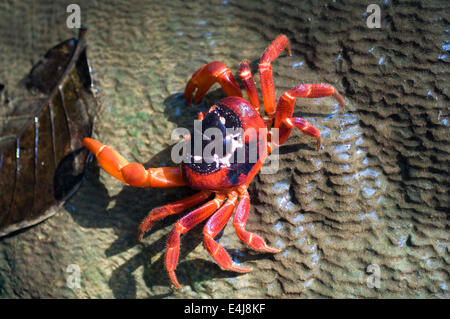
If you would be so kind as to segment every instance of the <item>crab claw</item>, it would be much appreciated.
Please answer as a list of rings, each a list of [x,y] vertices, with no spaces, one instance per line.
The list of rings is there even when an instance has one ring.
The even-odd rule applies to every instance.
[[[182,186],[186,185],[181,172],[180,167],[162,167],[145,169],[144,166],[138,163],[131,163],[115,150],[111,147],[93,139],[87,137],[83,139],[83,145],[95,155],[98,162],[107,173],[124,183],[136,187],[148,187],[161,188]]]

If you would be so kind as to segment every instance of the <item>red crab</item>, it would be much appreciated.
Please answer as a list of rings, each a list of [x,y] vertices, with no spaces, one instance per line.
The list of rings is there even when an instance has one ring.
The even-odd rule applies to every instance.
[[[233,225],[239,238],[253,249],[264,252],[275,253],[281,251],[268,246],[260,236],[245,229],[248,216],[250,203],[247,188],[272,150],[285,142],[295,126],[304,133],[317,139],[317,145],[319,149],[321,137],[319,130],[302,118],[292,117],[296,98],[318,98],[334,95],[344,109],[344,101],[334,87],[328,84],[302,84],[282,94],[275,108],[275,91],[273,83],[271,62],[278,57],[285,48],[290,56],[290,43],[285,35],[279,35],[264,52],[259,63],[259,69],[265,114],[263,118],[259,112],[260,104],[248,61],[242,62],[239,68],[239,75],[249,96],[249,101],[243,99],[239,85],[228,68],[222,63],[217,61],[206,64],[193,74],[185,89],[186,104],[191,105],[192,95],[196,89],[194,104],[198,104],[212,85],[217,81],[228,96],[211,107],[207,114],[200,113],[199,118],[202,122],[202,132],[211,127],[219,128],[224,134],[222,143],[234,145],[225,156],[214,155],[217,161],[207,164],[205,160],[183,162],[177,167],[146,168],[138,163],[130,163],[111,147],[90,138],[84,138],[84,144],[96,157],[101,166],[111,175],[126,184],[136,187],[170,187],[187,186],[200,191],[190,197],[153,209],[139,226],[139,240],[159,220],[169,215],[178,214],[208,199],[213,192],[215,197],[177,221],[168,238],[165,259],[165,265],[172,282],[177,288],[181,288],[175,274],[180,248],[180,236],[210,216],[203,230],[205,247],[217,263],[225,269],[242,273],[250,272],[250,269],[235,265],[227,252],[214,238],[224,227],[234,211]],[[257,148],[256,161],[250,162],[247,157],[243,163],[232,163],[222,160],[227,156],[234,156],[238,149],[244,148],[247,155],[249,144],[256,141],[261,147]],[[226,131],[230,128],[240,128],[242,133],[231,136]],[[272,137],[271,128],[279,129],[278,144]],[[249,135],[244,134],[250,129],[260,130],[258,134]]]

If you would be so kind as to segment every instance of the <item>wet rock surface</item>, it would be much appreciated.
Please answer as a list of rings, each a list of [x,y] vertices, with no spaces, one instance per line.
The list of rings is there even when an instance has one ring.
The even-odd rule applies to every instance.
[[[92,164],[80,189],[54,217],[28,230],[0,239],[0,295],[9,297],[146,298],[221,298],[408,297],[449,298],[449,292],[449,100],[449,5],[443,1],[420,2],[388,1],[381,5],[381,29],[367,28],[367,3],[322,1],[293,4],[289,1],[214,1],[207,5],[174,1],[157,3],[110,1],[106,4],[80,0],[82,23],[88,26],[88,51],[101,101],[94,137],[114,147],[131,161],[137,161],[153,167],[170,165],[171,133],[175,127],[191,128],[199,110],[203,110],[224,96],[216,85],[199,107],[187,107],[181,94],[188,79],[203,64],[216,60],[222,61],[235,73],[241,60],[248,59],[256,66],[264,49],[281,32],[291,40],[293,56],[283,54],[272,64],[277,96],[299,84],[325,82],[334,85],[344,97],[347,107],[344,113],[333,98],[297,100],[295,113],[320,129],[323,138],[322,149],[317,151],[311,138],[295,130],[280,152],[279,171],[275,174],[259,174],[250,186],[251,210],[247,229],[259,234],[282,252],[275,255],[260,254],[251,250],[239,241],[230,224],[218,238],[237,262],[254,269],[245,276],[221,270],[203,248],[201,224],[182,238],[181,256],[177,274],[183,289],[174,291],[164,269],[165,241],[177,217],[170,217],[155,226],[140,245],[137,241],[137,226],[151,209],[192,194],[190,189],[137,189],[123,185]],[[0,5],[0,64],[0,81],[12,97],[16,85],[29,69],[31,60],[40,56],[47,48],[77,32],[66,28],[67,13],[64,5],[44,1],[32,6],[7,2]],[[81,288],[70,289],[67,283],[73,273],[69,265],[79,265]],[[379,287],[370,288],[378,271],[380,275]],[[259,90],[259,77],[256,73],[255,78]]]

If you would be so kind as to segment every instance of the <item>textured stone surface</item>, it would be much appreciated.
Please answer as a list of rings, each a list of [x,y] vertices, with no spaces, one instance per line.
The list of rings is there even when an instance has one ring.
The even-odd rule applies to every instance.
[[[0,295],[12,297],[146,298],[151,297],[185,298],[248,297],[278,298],[351,297],[449,297],[449,126],[449,5],[445,1],[399,2],[381,4],[382,24],[380,30],[366,27],[368,1],[325,1],[293,3],[289,1],[213,1],[207,5],[171,1],[165,2],[109,1],[105,3],[79,1],[82,11],[82,23],[89,27],[88,49],[101,99],[95,137],[113,146],[130,160],[158,166],[170,165],[170,132],[176,127],[191,127],[199,109],[185,106],[180,95],[191,74],[206,62],[220,60],[235,71],[243,58],[257,62],[264,49],[280,33],[285,33],[292,42],[293,56],[283,55],[273,63],[277,95],[301,83],[329,82],[343,94],[347,107],[345,114],[333,98],[297,101],[295,114],[305,118],[322,131],[323,148],[316,152],[314,140],[295,131],[280,152],[280,168],[277,174],[256,176],[250,188],[252,206],[247,229],[259,234],[282,252],[274,256],[253,252],[238,240],[230,224],[218,241],[226,247],[236,261],[253,268],[253,272],[243,275],[222,271],[208,255],[202,244],[201,225],[182,238],[181,257],[177,272],[183,290],[173,291],[164,269],[165,240],[176,217],[158,223],[140,245],[136,239],[139,222],[152,208],[191,194],[189,189],[149,190],[124,186],[93,165],[81,188],[54,217],[32,228],[0,240]],[[38,57],[54,44],[76,34],[65,26],[66,4],[42,1],[25,4],[8,0],[0,5],[0,80],[10,92]],[[67,267],[76,263],[81,269],[81,289],[71,290],[66,285]],[[372,264],[380,266],[381,288],[368,288]],[[213,90],[200,108],[206,108],[224,95],[220,90]]]

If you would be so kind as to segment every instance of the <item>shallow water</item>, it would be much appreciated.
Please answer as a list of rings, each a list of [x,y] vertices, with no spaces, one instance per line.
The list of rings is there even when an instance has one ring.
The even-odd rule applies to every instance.
[[[201,225],[182,238],[181,256],[177,274],[183,289],[174,292],[164,270],[164,252],[167,235],[177,218],[169,218],[154,227],[141,244],[136,241],[138,224],[151,209],[192,193],[189,189],[148,190],[125,187],[93,164],[81,188],[54,217],[32,228],[0,240],[0,294],[11,297],[124,297],[215,298],[224,297],[303,298],[326,297],[351,298],[374,297],[449,298],[449,122],[449,4],[443,1],[415,3],[386,1],[381,6],[381,29],[369,29],[366,24],[368,2],[317,1],[313,3],[285,1],[213,1],[206,5],[173,1],[116,1],[101,3],[80,0],[82,23],[88,27],[88,52],[102,104],[96,123],[95,138],[114,147],[129,159],[153,166],[170,165],[170,131],[179,126],[191,128],[198,112],[224,96],[216,85],[199,108],[185,106],[180,94],[192,73],[205,63],[216,60],[223,61],[234,73],[243,58],[257,63],[264,49],[280,33],[286,34],[292,43],[293,56],[282,55],[273,64],[277,96],[300,83],[326,82],[334,85],[344,97],[347,109],[344,113],[333,98],[297,101],[295,114],[305,118],[322,131],[322,150],[316,151],[314,140],[295,131],[280,151],[280,167],[277,174],[257,176],[250,186],[251,206],[248,229],[259,234],[282,252],[274,256],[253,252],[238,240],[230,224],[218,240],[230,253],[235,261],[253,268],[253,272],[243,275],[222,271],[211,259],[202,245]],[[66,4],[35,0],[27,5],[7,0],[0,5],[0,78],[12,97],[17,83],[48,48],[78,33],[65,27]],[[67,266],[77,264],[81,272],[81,289],[67,288]],[[380,285],[370,289],[375,269],[380,275]],[[260,76],[255,75],[258,89]]]

